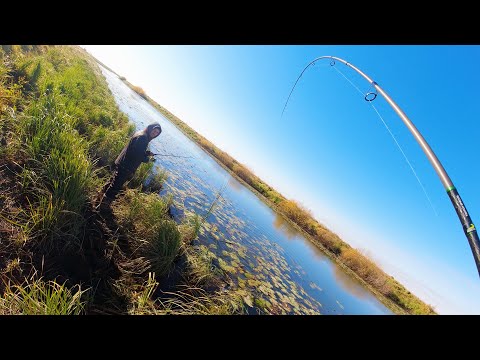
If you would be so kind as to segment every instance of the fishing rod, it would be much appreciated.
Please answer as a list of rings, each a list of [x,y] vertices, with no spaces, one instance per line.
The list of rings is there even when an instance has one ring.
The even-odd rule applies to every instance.
[[[170,154],[156,153],[152,153],[152,156],[166,156],[181,158],[190,158],[195,159],[194,157],[190,156],[182,156]]]
[[[364,78],[376,91],[365,94],[365,100],[369,102],[375,100],[378,91],[393,109],[404,123],[422,149],[441,181],[454,207],[470,246],[477,268],[478,272],[480,276],[480,240],[477,231],[467,210],[457,190],[449,176],[432,149],[416,127],[403,111],[387,93],[374,81],[362,71],[352,64],[340,58],[332,56],[320,56],[311,61],[302,71],[295,82],[285,104],[282,113],[282,117],[284,113],[289,100],[298,82],[306,70],[320,60],[325,59],[330,59],[330,65],[335,66],[336,61],[340,62],[354,70]]]

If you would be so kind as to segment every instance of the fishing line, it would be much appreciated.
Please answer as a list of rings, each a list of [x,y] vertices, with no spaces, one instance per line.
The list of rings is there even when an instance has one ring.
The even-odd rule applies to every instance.
[[[224,198],[223,198],[222,194],[226,187],[228,182],[228,176],[231,175],[227,173],[225,177],[225,179],[222,186],[218,192],[215,199],[212,203],[209,209],[205,215],[202,219],[201,224],[202,227],[203,225],[210,214],[213,213],[213,209],[217,202],[220,197],[224,200],[226,199]],[[223,241],[223,242],[228,243],[235,245],[237,244],[237,243],[227,240],[224,236]],[[212,228],[208,233],[209,236],[212,236]],[[222,241],[223,240],[217,239],[215,238],[215,242]],[[225,235],[226,234],[222,231],[219,232],[222,233],[220,234]],[[225,226],[227,225],[226,223]]]
[[[437,217],[438,214],[424,186],[421,181],[404,151],[394,135],[381,115],[377,109],[370,100],[369,103],[378,116],[389,133],[409,166],[412,172],[417,180],[434,212]],[[338,74],[342,75],[364,98],[365,95],[357,86],[338,69],[334,66],[331,66],[336,70]]]
[[[170,154],[158,153],[154,153],[153,156],[167,156],[181,158],[189,158],[196,159],[195,157],[189,156],[183,156]]]
[[[285,103],[280,119],[283,117],[284,111],[285,111],[291,96],[297,84],[304,73],[310,66],[306,66],[297,78],[293,86]],[[316,61],[312,62],[311,64],[312,66],[316,66],[316,68],[318,68],[326,66],[331,66],[335,65],[335,61],[333,59],[332,62],[329,64],[325,64],[321,63],[320,65],[317,65]]]
[[[337,66],[332,66],[337,72],[338,73],[344,77],[363,97],[365,95],[352,81],[343,74],[343,72],[342,72],[335,67]]]
[[[305,71],[306,71],[308,67],[307,67],[303,69],[303,70],[298,77],[295,82],[290,92],[286,102],[282,111],[281,117],[279,118],[282,118],[285,110],[289,101],[290,98],[298,82],[303,75]],[[315,65],[315,63],[312,64]]]
[[[223,199],[222,194],[227,184],[229,174],[227,172],[227,174],[223,183],[214,200],[210,206],[204,217],[203,216],[202,221],[201,223],[203,224],[211,213],[213,212],[213,209],[217,202],[220,197]]]
[[[414,175],[422,189],[435,214],[437,216],[439,215],[438,214],[426,190],[422,183],[417,175],[417,174],[412,165],[408,159],[402,148],[391,131],[378,111],[375,106],[371,103],[370,104],[377,114],[397,145]]]

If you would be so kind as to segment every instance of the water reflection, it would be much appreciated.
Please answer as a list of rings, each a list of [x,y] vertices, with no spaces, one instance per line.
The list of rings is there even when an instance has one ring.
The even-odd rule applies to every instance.
[[[354,279],[349,275],[344,272],[340,266],[333,264],[333,274],[336,281],[342,288],[352,295],[358,298],[362,299],[366,299],[371,295],[365,291],[365,289],[359,284],[357,280]]]
[[[282,216],[275,212],[275,216],[273,224],[274,228],[278,231],[279,231],[287,237],[287,239],[291,240],[295,238],[298,234],[298,233]]]
[[[243,185],[232,176],[230,176],[228,180],[228,186],[235,191],[238,192],[242,190]]]

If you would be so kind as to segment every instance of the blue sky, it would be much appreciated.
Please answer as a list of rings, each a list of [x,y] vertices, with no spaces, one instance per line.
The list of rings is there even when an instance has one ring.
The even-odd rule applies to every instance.
[[[308,70],[301,79],[282,118],[280,117],[285,101],[296,78],[305,65],[317,56],[332,55],[349,61],[365,72],[389,93],[415,124],[440,159],[460,193],[474,222],[480,218],[480,184],[479,152],[475,145],[480,137],[480,70],[480,46],[256,46],[83,46],[91,53],[135,85],[141,86],[148,94],[218,146],[229,153],[286,196],[302,202],[323,223],[353,246],[362,250],[413,292],[432,305],[441,313],[480,313],[480,281],[467,240],[451,203],[436,174],[418,145],[398,117],[380,95],[374,104],[403,148],[424,186],[435,209],[430,204],[405,160],[375,112],[354,88],[325,61]],[[353,71],[340,63],[337,67],[364,92],[370,85]]]

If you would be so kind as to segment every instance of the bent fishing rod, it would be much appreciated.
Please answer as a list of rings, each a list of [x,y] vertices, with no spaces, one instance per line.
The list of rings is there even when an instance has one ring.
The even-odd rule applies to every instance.
[[[376,91],[374,92],[368,92],[365,96],[365,100],[369,102],[373,101],[377,97],[377,90],[380,93],[397,114],[406,126],[422,149],[441,181],[454,207],[470,246],[477,268],[478,272],[480,276],[480,241],[477,231],[467,210],[457,190],[449,176],[432,149],[424,138],[412,122],[403,111],[387,93],[374,81],[362,71],[352,64],[340,58],[332,56],[320,56],[311,61],[303,70],[298,77],[288,97],[282,112],[282,117],[289,100],[298,82],[306,70],[320,60],[325,59],[330,59],[330,65],[334,66],[336,61],[340,62],[354,70],[364,78]]]

